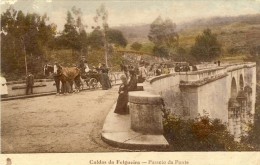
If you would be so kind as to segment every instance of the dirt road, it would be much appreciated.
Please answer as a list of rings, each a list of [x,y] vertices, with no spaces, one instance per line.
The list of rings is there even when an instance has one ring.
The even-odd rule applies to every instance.
[[[120,150],[107,145],[101,140],[100,133],[106,116],[110,109],[117,99],[118,93],[117,95],[118,85],[112,88],[114,89],[107,90],[83,91],[80,93],[68,95],[56,96],[54,95],[39,97],[7,101],[1,102],[1,121],[2,153],[70,153],[119,151]]]

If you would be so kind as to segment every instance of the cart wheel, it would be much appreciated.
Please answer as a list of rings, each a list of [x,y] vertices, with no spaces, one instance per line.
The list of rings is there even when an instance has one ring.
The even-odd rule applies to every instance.
[[[88,85],[94,89],[96,89],[98,87],[98,83],[97,79],[93,78],[91,78],[88,83]]]
[[[110,81],[112,86],[116,84],[116,78],[115,74],[111,73],[109,73],[108,77],[109,75],[109,79]]]

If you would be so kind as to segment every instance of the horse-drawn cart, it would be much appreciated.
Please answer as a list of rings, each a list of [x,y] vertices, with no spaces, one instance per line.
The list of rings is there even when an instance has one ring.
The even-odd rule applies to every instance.
[[[96,71],[90,70],[89,72],[81,74],[82,81],[81,82],[81,89],[83,89],[85,84],[86,86],[87,84],[87,86],[90,90],[91,88],[94,89],[101,87],[101,75],[100,73]],[[108,75],[110,82],[112,86],[116,84],[116,76],[112,73],[109,72]]]

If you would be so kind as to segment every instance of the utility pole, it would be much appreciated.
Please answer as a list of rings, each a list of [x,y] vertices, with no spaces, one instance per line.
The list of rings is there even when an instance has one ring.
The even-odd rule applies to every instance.
[[[21,40],[23,44],[24,57],[25,61],[25,66],[26,76],[28,73],[27,60],[26,51],[25,46],[24,37],[21,37]]]
[[[27,61],[26,52],[25,54],[25,63],[26,75],[28,74]],[[25,48],[24,47],[24,49],[25,49]]]
[[[107,68],[108,66],[108,45],[106,37],[107,37],[106,35],[107,29],[108,31],[108,26],[107,22],[108,18],[108,11],[106,9],[104,4],[103,4],[95,11],[97,11],[97,15],[94,18],[94,20],[97,24],[96,30],[97,29],[101,30],[101,32],[104,38],[104,45],[105,53],[104,51],[105,59],[105,64]],[[101,26],[97,25],[99,24],[98,21],[100,19],[102,20],[102,24]]]
[[[108,54],[107,47],[106,32],[106,30],[104,27],[103,31],[104,35],[103,34],[104,38],[104,42],[105,56],[105,62],[107,68],[108,66],[108,58],[107,60],[108,56],[107,58]]]

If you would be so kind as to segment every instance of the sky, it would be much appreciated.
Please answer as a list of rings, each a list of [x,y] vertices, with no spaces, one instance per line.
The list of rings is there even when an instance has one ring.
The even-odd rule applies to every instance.
[[[74,6],[81,9],[83,16],[83,23],[87,25],[90,29],[94,24],[93,18],[96,14],[96,9],[102,4],[104,4],[109,13],[108,20],[109,26],[150,24],[159,16],[163,18],[169,18],[178,25],[179,23],[188,22],[195,19],[215,17],[216,16],[235,16],[249,14],[260,14],[260,0],[159,0],[111,0],[104,1],[100,0],[30,0],[1,0],[0,3],[1,9],[1,13],[5,11],[12,4],[16,10],[21,10],[24,12],[35,12],[41,14],[47,13],[50,19],[49,22],[57,24],[58,30],[62,30],[66,21],[66,13]]]

